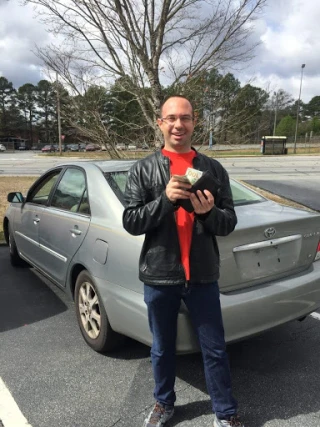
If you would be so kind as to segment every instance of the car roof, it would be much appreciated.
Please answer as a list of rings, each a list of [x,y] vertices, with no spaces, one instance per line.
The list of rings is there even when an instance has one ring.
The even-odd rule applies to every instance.
[[[107,173],[105,172],[125,171],[129,170],[132,165],[137,161],[135,160],[107,160],[101,161],[87,160],[83,160],[85,161],[66,162],[59,165],[62,166],[66,166],[71,165],[83,167],[85,168],[86,165],[93,165],[97,167],[103,171],[101,172]]]
[[[120,171],[129,170],[132,165],[137,161],[135,160],[110,160],[108,161],[98,161],[94,162],[103,172]]]

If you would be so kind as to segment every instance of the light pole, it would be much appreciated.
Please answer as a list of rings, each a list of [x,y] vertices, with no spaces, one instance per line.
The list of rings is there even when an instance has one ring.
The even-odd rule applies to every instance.
[[[295,132],[294,147],[294,154],[296,154],[296,144],[297,136],[298,127],[299,115],[300,105],[301,91],[302,87],[303,71],[304,67],[305,69],[305,64],[302,64],[301,67],[301,74],[300,87],[298,103],[297,108],[296,126]]]

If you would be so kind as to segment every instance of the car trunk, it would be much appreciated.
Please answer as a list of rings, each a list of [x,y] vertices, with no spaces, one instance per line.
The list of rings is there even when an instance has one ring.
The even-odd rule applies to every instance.
[[[222,263],[221,276],[219,282],[221,292],[231,292],[292,275],[307,269],[314,260],[320,235],[320,216],[304,211],[282,206],[270,201],[237,207],[238,224],[234,232],[227,237],[219,238],[220,255]]]

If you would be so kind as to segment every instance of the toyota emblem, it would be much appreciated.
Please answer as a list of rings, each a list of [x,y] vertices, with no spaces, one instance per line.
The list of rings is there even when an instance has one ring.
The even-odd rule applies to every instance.
[[[274,227],[270,227],[268,228],[264,231],[264,234],[267,239],[268,238],[272,238],[276,233],[276,229]]]

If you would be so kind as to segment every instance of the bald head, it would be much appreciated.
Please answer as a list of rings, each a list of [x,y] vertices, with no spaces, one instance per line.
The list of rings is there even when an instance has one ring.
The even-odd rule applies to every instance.
[[[192,116],[193,114],[193,107],[191,103],[188,98],[185,97],[181,95],[173,95],[171,96],[170,96],[163,101],[160,107],[160,116],[163,117],[163,108],[167,102],[174,100],[175,102],[178,99],[184,100],[188,102],[191,108]]]

